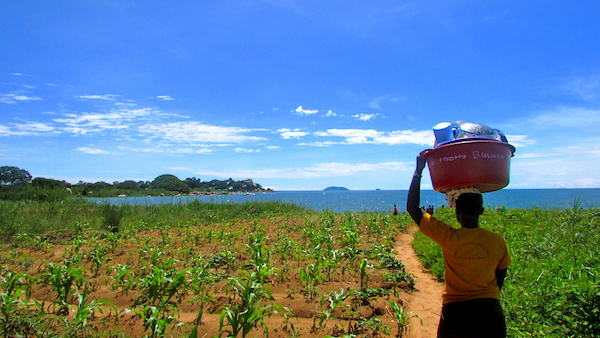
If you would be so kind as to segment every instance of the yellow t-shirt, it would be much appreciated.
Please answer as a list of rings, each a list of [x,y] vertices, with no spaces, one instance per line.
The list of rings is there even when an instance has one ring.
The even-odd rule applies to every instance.
[[[456,229],[433,217],[425,212],[420,224],[420,231],[440,245],[442,249],[444,258],[446,287],[443,297],[443,304],[473,299],[487,298],[500,299],[499,291],[495,273],[496,269],[506,269],[511,261],[510,255],[504,239],[501,235],[479,227],[475,228],[464,228]]]

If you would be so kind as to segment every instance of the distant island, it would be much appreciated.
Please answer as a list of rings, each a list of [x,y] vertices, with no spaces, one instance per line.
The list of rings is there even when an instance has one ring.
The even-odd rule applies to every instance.
[[[347,191],[350,190],[344,187],[337,187],[334,186],[326,188],[322,191]]]

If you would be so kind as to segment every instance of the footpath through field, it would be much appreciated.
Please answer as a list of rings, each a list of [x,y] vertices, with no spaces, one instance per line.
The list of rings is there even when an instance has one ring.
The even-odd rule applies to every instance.
[[[410,320],[410,331],[406,337],[413,338],[436,337],[437,333],[437,328],[442,305],[442,296],[444,285],[436,280],[434,276],[427,272],[417,257],[411,245],[414,235],[418,230],[417,226],[413,225],[408,228],[408,234],[401,233],[397,240],[395,249],[398,253],[397,258],[406,265],[407,271],[416,277],[415,289],[416,290],[404,296],[407,301],[406,311],[415,313],[418,317]],[[421,319],[423,323],[421,326]]]

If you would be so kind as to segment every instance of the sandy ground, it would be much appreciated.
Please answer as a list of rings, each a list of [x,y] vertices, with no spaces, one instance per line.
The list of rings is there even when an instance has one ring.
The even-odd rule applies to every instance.
[[[429,274],[418,259],[411,245],[414,235],[419,229],[413,224],[408,230],[408,234],[401,234],[397,240],[395,249],[398,253],[397,258],[405,264],[408,272],[412,273],[417,279],[415,286],[416,291],[406,294],[407,310],[412,312],[419,317],[411,319],[410,324],[411,330],[406,337],[436,337],[438,323],[442,305],[442,296],[444,285],[437,281],[435,277]]]

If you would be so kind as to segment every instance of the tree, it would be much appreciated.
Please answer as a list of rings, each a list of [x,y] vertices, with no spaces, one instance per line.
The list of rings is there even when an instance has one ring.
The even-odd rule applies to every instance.
[[[185,183],[192,189],[200,188],[202,185],[202,181],[199,179],[195,177],[191,177],[193,178],[186,178]]]
[[[4,185],[8,185],[25,184],[31,182],[32,177],[28,171],[12,166],[2,166],[0,169],[0,184]]]
[[[31,183],[35,187],[39,187],[43,189],[53,189],[58,187],[61,188],[65,188],[70,186],[71,185],[67,182],[50,179],[39,177],[33,179]]]
[[[183,193],[190,193],[190,187],[173,175],[166,174],[157,177],[152,183],[152,189],[164,189],[170,191],[175,191]]]
[[[115,186],[119,189],[130,190],[138,190],[140,187],[138,183],[132,180],[127,180],[125,181],[120,183]]]

